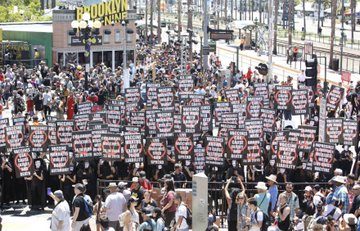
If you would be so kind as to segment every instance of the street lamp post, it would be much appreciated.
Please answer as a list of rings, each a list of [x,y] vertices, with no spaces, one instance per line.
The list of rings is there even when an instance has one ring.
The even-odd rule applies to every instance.
[[[342,8],[341,15],[342,13],[341,24],[342,24],[341,31],[341,36],[340,49],[341,47],[340,54],[340,74],[342,74],[343,62],[343,48],[345,44],[344,45],[345,40],[345,36],[344,32],[345,28],[344,29],[345,15],[345,9],[344,0],[342,0]]]
[[[255,27],[255,42],[257,48],[257,44],[258,40],[257,42],[258,38],[258,18],[256,17],[254,21]]]
[[[132,34],[133,32],[133,30],[129,29],[127,29],[128,20],[123,20],[121,23],[124,29],[124,42],[123,59],[123,79],[124,83],[123,88],[125,92],[125,89],[130,87],[130,79],[129,74],[127,68],[127,34]]]
[[[100,34],[99,33],[99,30],[101,26],[101,22],[98,20],[92,21],[90,18],[90,14],[86,11],[82,16],[82,20],[80,21],[74,20],[71,22],[71,26],[76,34],[77,33],[85,46],[85,50],[84,54],[85,58],[85,83],[84,87],[86,91],[88,88],[88,74],[90,67],[90,57],[91,45],[92,43],[96,43],[96,35]]]

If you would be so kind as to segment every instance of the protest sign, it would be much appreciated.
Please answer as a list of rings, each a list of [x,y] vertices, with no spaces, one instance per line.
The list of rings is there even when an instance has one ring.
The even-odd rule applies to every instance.
[[[102,135],[103,135],[108,133],[108,129],[97,129],[95,130],[91,130],[92,142],[93,147],[92,149],[93,157],[102,157],[102,145],[101,147],[102,141],[101,139]]]
[[[150,108],[156,109],[158,107],[157,98],[157,88],[160,87],[160,84],[151,84],[147,83],[146,86],[146,98],[147,106]]]
[[[227,158],[230,159],[234,159],[239,160],[243,159],[244,155],[246,155],[247,151],[248,138],[248,134],[246,130],[232,130],[228,131],[228,136],[227,143],[225,147],[225,150],[227,154]]]
[[[200,130],[204,132],[212,130],[212,119],[211,106],[207,105],[203,105],[205,106],[200,106],[200,120],[201,118],[200,125]]]
[[[161,138],[166,137],[170,138],[174,136],[174,129],[173,112],[157,112],[156,114],[155,112],[156,118],[155,117],[156,125],[156,131],[157,137]]]
[[[302,90],[307,90],[307,95],[309,107],[314,107],[314,94],[312,86],[299,85],[299,89]]]
[[[194,90],[194,83],[192,78],[188,78],[186,79],[179,79],[178,83],[179,95],[186,94],[192,94]]]
[[[201,106],[207,104],[204,95],[196,94],[188,94],[188,95],[182,95],[180,96],[181,100],[184,100],[185,104],[191,106]],[[185,96],[186,96],[188,97],[186,98]]]
[[[182,125],[182,132],[189,133],[199,133],[200,131],[200,108],[197,106],[184,106],[182,109],[182,119],[181,117]]]
[[[205,146],[206,164],[209,165],[213,165],[222,166],[224,163],[224,138],[222,137],[207,136],[205,139]]]
[[[113,134],[109,133],[107,134],[102,134],[101,137],[101,145],[103,156],[104,159],[111,160],[121,160],[121,136],[117,134]]]
[[[174,133],[181,133],[182,131],[182,116],[183,115],[179,114],[174,113]]]
[[[278,147],[277,160],[276,158],[278,168],[291,169],[295,169],[296,165],[298,161],[298,155],[297,144],[295,143],[285,142],[283,141],[278,143]]]
[[[182,160],[193,160],[193,154],[194,148],[193,135],[191,134],[181,133],[177,133],[175,137],[174,150],[175,148],[175,154],[177,161]]]
[[[270,146],[271,154],[274,156],[276,156],[278,152],[278,143],[281,142],[287,142],[288,131],[275,131],[277,132],[273,132],[272,136],[272,140]]]
[[[230,113],[231,111],[230,103],[228,102],[216,102],[215,105],[214,113],[215,119],[215,126],[219,126],[221,115],[221,114],[226,113]]]
[[[74,126],[74,121],[56,121],[56,128],[57,144],[66,144],[70,146],[71,148],[72,144],[72,134]]]
[[[343,144],[345,145],[354,146],[352,145],[357,145],[358,129],[358,122],[354,120],[344,120],[343,123]]]
[[[57,139],[57,131],[56,122],[50,121],[48,122],[47,123],[48,129],[48,133],[49,145],[57,145],[58,140]]]
[[[70,161],[68,149],[67,145],[58,145],[54,146],[49,146],[49,155],[50,159],[49,163],[50,171],[50,175],[56,175],[69,174],[71,173],[70,168]]]
[[[143,160],[143,147],[142,138],[141,134],[128,134],[124,135],[124,152],[125,162],[128,163],[141,163]]]
[[[232,124],[236,125],[236,127],[238,126],[239,122],[239,114],[237,113],[224,113],[222,114],[220,119],[221,123],[228,124]]]
[[[309,152],[311,150],[311,146],[313,142],[315,142],[317,132],[317,128],[313,126],[300,126],[302,125],[298,126],[298,127],[300,131],[300,135],[299,139],[298,148],[299,151]]]
[[[93,103],[89,102],[81,102],[83,103],[78,103],[77,107],[78,109],[78,114],[81,115],[86,114],[90,114],[91,112],[91,108],[92,110]]]
[[[194,150],[194,162],[195,172],[197,173],[204,172],[205,170],[205,148],[199,148],[195,147]]]
[[[109,124],[121,125],[122,123],[121,115],[121,111],[107,111],[106,116],[106,123]]]
[[[238,89],[226,89],[225,92],[225,96],[227,99],[227,101],[232,102],[236,102],[240,103],[239,89],[238,91]]]
[[[326,104],[328,112],[329,111],[336,111],[343,97],[344,93],[344,88],[338,87],[340,86],[332,85],[327,95]]]
[[[158,134],[156,132],[156,113],[161,111],[159,110],[157,110],[149,109],[145,111],[145,134],[146,136]]]
[[[330,173],[331,170],[333,166],[334,154],[335,149],[335,145],[327,143],[314,142],[312,146],[312,149],[310,155],[310,160],[312,161],[313,165],[313,171],[316,172],[321,172]]]
[[[293,90],[292,86],[285,86],[277,85],[275,86],[274,105],[275,109],[280,110],[289,110],[291,109],[292,95],[292,90]]]
[[[93,130],[102,129],[106,130],[108,129],[110,125],[106,124],[105,124],[101,121],[92,121],[88,123],[88,130]]]
[[[90,116],[90,121],[100,121],[105,124],[107,123],[107,114],[110,112],[104,111],[96,111],[98,112],[91,113]]]
[[[175,102],[173,90],[171,87],[159,87],[161,88],[157,88],[157,100],[159,109],[160,109],[163,111],[168,111],[173,110],[174,106],[174,100]]]
[[[292,93],[291,110],[293,115],[303,115],[308,114],[309,110],[309,106],[308,93],[306,89],[302,90],[293,90]]]
[[[259,96],[263,97],[264,105],[264,107],[268,107],[269,103],[269,88],[267,83],[254,83],[254,94],[255,96]]]
[[[237,124],[231,124],[221,123],[219,124],[218,135],[216,136],[221,137],[227,138],[228,134],[228,131],[238,129],[238,128]]]
[[[248,132],[248,138],[250,139],[254,139],[256,138],[260,140],[261,141],[263,141],[264,136],[263,121],[262,119],[253,119],[249,120],[245,120],[245,128]]]
[[[260,110],[263,106],[263,97],[259,96],[249,96],[247,97],[246,114],[247,112],[246,118],[249,119],[253,118],[256,119],[260,117]]]
[[[135,126],[140,128],[142,136],[143,135],[145,135],[145,112],[143,111],[139,111],[141,112],[131,112],[130,115],[130,125]]]
[[[6,137],[5,128],[9,126],[9,122],[8,118],[3,118],[5,119],[0,119],[0,152],[5,152],[6,150]]]
[[[150,165],[165,165],[167,161],[167,150],[166,139],[152,138],[147,138],[146,141],[146,153],[149,166]]]
[[[325,122],[326,122],[325,143],[326,142],[335,144],[342,143],[343,125],[343,119],[341,118],[327,118]]]
[[[74,116],[74,121],[75,131],[83,131],[87,129],[87,126],[90,120],[90,114],[78,114]]]
[[[36,126],[30,126],[30,130],[28,140],[31,147],[31,151],[34,152],[42,152],[46,151],[47,147],[49,143],[48,132],[48,126],[45,126],[40,125]]]
[[[245,158],[243,158],[243,164],[246,165],[256,165],[261,164],[261,143],[260,139],[256,138],[248,138],[248,143],[246,155],[245,156],[244,154]]]
[[[90,131],[80,131],[76,132],[72,132],[73,140],[72,146],[75,158],[77,160],[91,159],[93,157],[92,152],[93,145],[92,138],[92,132]]]
[[[22,147],[20,148],[15,148],[12,150],[15,168],[15,172],[16,178],[29,177],[33,175],[34,170],[33,159],[31,155],[31,152],[30,147]],[[18,125],[16,126],[22,127],[22,125]]]
[[[6,138],[5,137],[6,143],[7,151],[10,152],[15,148],[19,148],[23,146],[24,146],[25,139],[24,138],[24,130],[23,125],[13,125],[15,126],[10,126],[5,128]]]
[[[12,119],[13,123],[13,125],[25,125],[26,119],[24,116],[17,116]]]
[[[141,134],[141,128],[136,126],[131,126],[127,125],[129,126],[124,126],[123,129],[124,134],[128,134],[126,135],[133,134]]]
[[[276,128],[276,110],[273,109],[261,108],[261,113],[260,118],[263,120],[264,132],[272,133]]]
[[[292,129],[288,131],[287,136],[287,143],[293,143],[298,144],[300,139],[301,133],[301,131],[297,129]]]

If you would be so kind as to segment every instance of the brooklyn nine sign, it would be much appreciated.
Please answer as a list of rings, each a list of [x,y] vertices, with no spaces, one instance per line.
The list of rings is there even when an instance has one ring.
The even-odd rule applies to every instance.
[[[81,18],[83,13],[88,12],[90,15],[91,20],[93,20],[97,19],[102,22],[104,26],[119,22],[127,18],[128,2],[128,0],[113,0],[105,2],[96,4],[95,4],[88,6],[80,7],[76,8],[76,20],[81,22],[82,18]]]

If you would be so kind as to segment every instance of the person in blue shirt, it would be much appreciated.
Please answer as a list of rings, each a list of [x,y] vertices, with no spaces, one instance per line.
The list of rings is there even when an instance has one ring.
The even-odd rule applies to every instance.
[[[258,182],[256,186],[254,187],[256,188],[258,193],[256,194],[255,194],[254,198],[256,199],[257,205],[263,213],[265,213],[268,217],[269,215],[269,208],[271,197],[270,193],[268,193],[266,184],[264,183],[266,182]]]
[[[278,195],[278,188],[276,178],[277,178],[275,174],[274,176],[273,174],[271,175],[266,177],[267,181],[267,183],[269,186],[268,192],[269,192],[271,196],[270,203],[271,206],[270,209],[271,212],[275,212],[276,211],[276,207]]]
[[[142,211],[143,223],[139,226],[138,231],[151,230],[156,230],[156,222],[151,218],[152,216],[152,211],[151,211],[147,209],[143,209]]]

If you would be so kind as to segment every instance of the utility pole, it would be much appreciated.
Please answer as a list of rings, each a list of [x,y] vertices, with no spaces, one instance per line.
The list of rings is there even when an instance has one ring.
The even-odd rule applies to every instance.
[[[154,0],[150,0],[150,5],[151,3],[150,8],[150,43],[152,47],[154,41],[153,40],[153,20],[154,14],[153,16],[154,10]]]
[[[161,4],[161,0],[157,0],[157,7],[158,13],[157,17],[158,15],[157,22],[158,20],[157,35],[157,43],[160,44],[161,44],[161,8],[160,10]]]
[[[178,40],[182,39],[181,38],[180,35],[181,37],[181,32],[182,28],[181,23],[181,9],[182,1],[180,0],[178,0]]]
[[[145,42],[147,45],[148,41],[148,0],[145,0]]]
[[[274,30],[273,29],[274,25],[273,10],[274,0],[269,0],[268,3],[268,15],[270,23],[269,24],[269,29],[268,54],[268,73],[266,81],[267,83],[273,78],[272,73],[272,65],[273,47]]]
[[[321,0],[318,0],[317,3],[318,10],[317,14],[318,12],[317,17],[318,19],[317,30],[319,33],[320,23],[320,19],[321,5]]]
[[[344,28],[345,14],[345,7],[344,0],[342,0],[342,4],[341,8],[342,6],[341,15],[341,26],[342,24],[341,31],[341,38],[340,49],[341,47],[340,54],[340,74],[342,74],[343,62],[343,48],[345,44]]]
[[[232,21],[234,17],[233,18],[234,4],[234,0],[230,0],[231,13],[230,18],[231,18],[230,21]]]
[[[194,12],[192,5],[192,0],[187,0],[188,8],[188,22],[187,27],[189,34],[189,40],[188,38],[189,44],[189,61],[192,62],[193,55],[192,54],[192,42],[193,30],[192,32],[193,26],[193,10]]]
[[[204,6],[203,13],[204,11],[203,20],[203,27],[204,39],[204,43],[202,51],[203,52],[202,55],[203,59],[202,61],[203,71],[209,70],[208,69],[208,53],[209,49],[208,40],[208,23],[209,19],[208,14],[208,0],[204,0],[203,8]],[[203,51],[206,49],[206,52]]]

